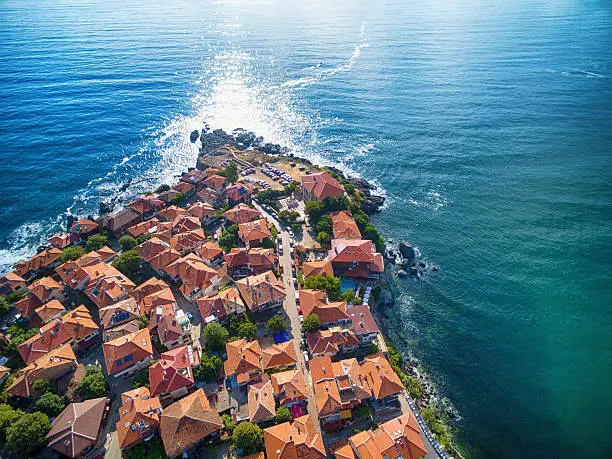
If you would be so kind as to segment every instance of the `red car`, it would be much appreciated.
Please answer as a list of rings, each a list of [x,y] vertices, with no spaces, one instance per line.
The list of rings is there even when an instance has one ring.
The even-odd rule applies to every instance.
[[[303,315],[303,311],[301,307],[299,306],[297,306],[297,310],[299,315]]]

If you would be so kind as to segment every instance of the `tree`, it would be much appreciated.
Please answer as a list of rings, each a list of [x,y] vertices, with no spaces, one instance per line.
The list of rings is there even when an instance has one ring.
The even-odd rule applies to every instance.
[[[77,390],[83,395],[85,399],[90,399],[102,397],[107,393],[107,383],[101,368],[95,365],[88,365],[86,368],[86,374],[77,387]]]
[[[304,331],[313,333],[319,330],[321,326],[320,321],[320,320],[317,314],[311,314],[302,322],[302,327]]]
[[[275,315],[269,319],[266,323],[266,328],[272,333],[276,334],[281,332],[287,329],[287,324],[284,319],[281,315]]]
[[[317,236],[317,240],[320,244],[324,245],[328,245],[331,241],[331,236],[329,233],[325,232],[321,231],[323,232],[319,232]]]
[[[146,368],[142,370],[134,377],[132,384],[133,389],[136,389],[142,387],[150,388],[149,372]]]
[[[371,342],[367,349],[367,355],[370,355],[378,353],[379,351],[378,345],[374,342]]]
[[[46,379],[41,379],[34,381],[33,386],[34,393],[40,396],[46,393],[53,393],[53,394],[57,393],[57,383],[54,379],[53,381]]]
[[[63,263],[70,260],[76,261],[83,255],[85,254],[85,249],[81,246],[70,246],[63,249],[60,258]]]
[[[238,449],[240,450],[240,456],[247,456],[259,452],[263,450],[263,433],[259,426],[250,422],[243,422],[238,424],[234,430],[232,436],[233,441]]]
[[[299,220],[300,216],[299,212],[286,210],[283,210],[278,213],[279,222],[280,221],[284,223],[291,224],[296,222]]]
[[[262,245],[261,243],[262,248],[267,249],[272,249],[276,248],[276,244],[275,243],[271,238],[267,237],[262,240]]]
[[[233,184],[237,182],[239,178],[238,169],[237,165],[233,162],[230,162],[225,168],[218,173],[218,175],[220,175],[226,178],[228,182]]]
[[[292,420],[292,416],[290,411],[287,407],[286,405],[281,405],[276,411],[275,415],[275,419],[277,424],[281,424],[286,422],[290,422]]]
[[[364,226],[364,227],[361,231],[364,239],[371,240],[375,245],[378,252],[384,252],[385,248],[385,244],[384,239],[375,226],[369,223]]]
[[[3,297],[0,297],[0,316],[4,316],[6,315],[10,312],[11,306],[7,300]]]
[[[169,202],[174,205],[179,205],[183,202],[184,198],[185,198],[183,193],[179,192],[178,192],[174,198]]]
[[[49,392],[45,392],[39,399],[36,403],[35,408],[39,411],[45,414],[50,417],[55,417],[60,414],[65,407],[65,402],[64,398],[56,394]]]
[[[166,184],[162,184],[156,189],[155,193],[162,193],[170,190],[170,186]]]
[[[229,335],[229,333],[226,328],[225,328],[216,322],[211,322],[204,328],[203,335],[207,348],[213,351],[220,351],[224,349],[227,338]]]
[[[321,201],[308,201],[305,205],[305,212],[309,219],[311,225],[316,225],[321,217],[325,212],[325,204]]]
[[[21,410],[17,410],[13,409],[10,405],[4,404],[0,404],[0,441],[4,442],[6,439],[6,430],[23,416],[23,412]]]
[[[87,251],[94,251],[98,250],[107,245],[108,241],[108,237],[103,234],[94,234],[87,239],[86,246]]]
[[[21,291],[14,291],[8,295],[6,299],[7,299],[9,303],[13,304],[20,300],[25,296],[25,292]]]
[[[352,196],[355,194],[355,186],[351,183],[345,183],[344,186],[346,193]]]
[[[237,335],[248,340],[254,340],[257,336],[257,328],[256,324],[249,320],[244,320],[238,327],[237,331]]]
[[[123,453],[126,459],[167,459],[161,439],[156,437],[144,443],[141,443],[127,450],[123,450]]]
[[[133,281],[137,280],[140,269],[141,259],[140,255],[134,250],[128,250],[117,257],[115,261],[111,264],[114,267]]]
[[[19,419],[7,428],[6,433],[7,446],[10,451],[18,455],[25,456],[31,456],[44,446],[46,442],[46,436],[51,428],[48,416],[43,413],[39,412],[25,414]]]
[[[219,239],[219,246],[224,249],[225,252],[229,252],[232,248],[236,247],[235,236],[235,235],[226,230],[224,230],[221,235]]]
[[[336,277],[327,275],[314,275],[309,277],[304,281],[304,286],[306,289],[321,290],[325,290],[330,300],[337,300],[340,296],[341,287],[340,286],[340,279]]]
[[[326,214],[326,215],[321,216],[321,217],[316,225],[316,231],[319,233],[324,232],[330,234],[332,233],[333,229],[333,224],[332,220],[330,216]]]
[[[236,424],[233,420],[231,416],[227,414],[223,414],[222,416],[222,420],[224,425],[224,428],[231,434],[232,434],[236,426]]]
[[[222,362],[219,356],[215,354],[203,353],[200,359],[200,367],[194,371],[194,376],[197,381],[201,381],[210,382],[215,381],[219,378],[222,366]]]
[[[149,321],[148,317],[144,314],[143,314],[138,317],[138,318],[139,329],[141,330],[147,327]]]
[[[355,294],[354,290],[350,289],[346,291],[341,295],[342,300],[348,303],[353,303],[353,302],[355,299]]]
[[[128,251],[133,249],[138,245],[138,241],[134,238],[128,235],[124,235],[126,236],[122,236],[119,240],[119,244],[122,250],[124,251]]]
[[[150,239],[151,239],[152,235],[150,234],[152,233],[146,232],[137,237],[137,244],[139,245]]]

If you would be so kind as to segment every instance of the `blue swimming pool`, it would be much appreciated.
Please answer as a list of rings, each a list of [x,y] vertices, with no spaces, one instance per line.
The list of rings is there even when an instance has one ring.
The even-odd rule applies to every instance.
[[[341,279],[341,293],[343,293],[349,290],[355,290],[356,288],[356,284],[354,280],[345,279]]]

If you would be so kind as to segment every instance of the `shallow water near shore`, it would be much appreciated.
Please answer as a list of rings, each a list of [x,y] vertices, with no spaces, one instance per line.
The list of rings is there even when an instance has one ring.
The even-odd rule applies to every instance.
[[[314,160],[339,165],[377,183],[388,196],[388,207],[374,220],[386,237],[413,242],[441,270],[418,280],[401,280],[399,304],[385,311],[385,325],[394,341],[417,356],[462,415],[462,437],[482,457],[609,457],[612,453],[609,383],[612,379],[611,205],[612,99],[612,4],[604,0],[423,2],[275,1],[158,2],[69,0],[9,1],[0,3],[0,97],[3,102],[0,123],[4,181],[0,194],[0,262],[3,272],[61,226],[65,212],[83,216],[97,211],[99,202],[119,194],[124,198],[167,182],[196,161],[198,146],[189,142],[189,133],[204,122],[229,130],[242,126]],[[130,177],[133,183],[124,192],[118,190]]]

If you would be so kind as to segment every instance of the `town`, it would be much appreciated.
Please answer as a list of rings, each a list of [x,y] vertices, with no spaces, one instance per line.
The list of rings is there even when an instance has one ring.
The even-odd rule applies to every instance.
[[[1,339],[0,443],[14,456],[69,457],[239,457],[253,459],[335,458],[399,458],[444,457],[407,392],[410,379],[402,370],[402,356],[383,336],[371,311],[379,301],[384,273],[384,241],[364,211],[361,190],[332,171],[291,159],[260,156],[244,159],[231,152],[210,160],[215,163],[185,172],[175,186],[160,186],[155,192],[141,194],[121,209],[95,219],[82,217],[48,240],[50,245],[0,278]]]

